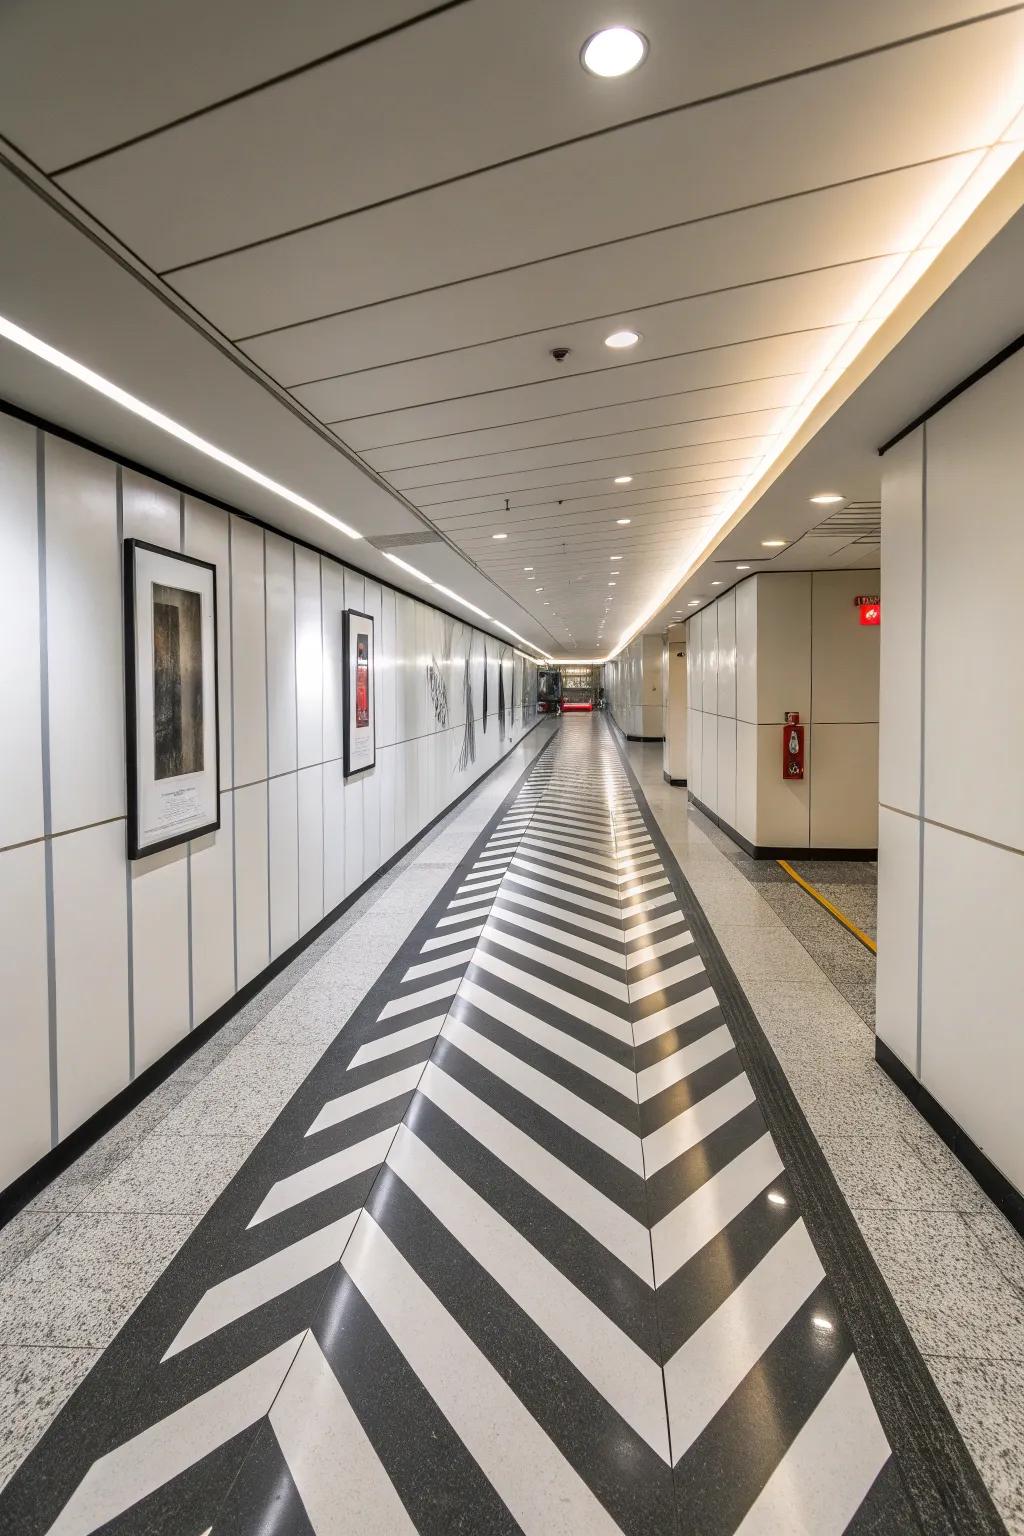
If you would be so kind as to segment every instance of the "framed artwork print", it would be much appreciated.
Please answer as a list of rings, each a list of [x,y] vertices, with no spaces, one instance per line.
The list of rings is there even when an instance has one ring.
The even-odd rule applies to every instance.
[[[374,651],[374,620],[372,616],[348,608],[343,615],[343,653],[344,773],[346,777],[373,767],[375,762]]]
[[[217,655],[216,568],[212,564],[130,538],[124,543],[127,796],[127,857],[138,859],[220,827]]]

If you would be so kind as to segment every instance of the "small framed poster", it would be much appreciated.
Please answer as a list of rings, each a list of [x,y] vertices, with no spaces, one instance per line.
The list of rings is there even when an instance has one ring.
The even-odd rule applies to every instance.
[[[343,615],[343,651],[344,777],[361,772],[375,766],[374,647],[374,621],[372,616],[348,608]]]
[[[216,580],[215,565],[130,538],[124,543],[127,797],[127,849],[129,859],[141,858],[220,827]]]

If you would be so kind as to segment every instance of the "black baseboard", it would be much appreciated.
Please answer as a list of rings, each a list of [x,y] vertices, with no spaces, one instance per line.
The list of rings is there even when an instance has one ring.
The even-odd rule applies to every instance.
[[[662,736],[651,736],[635,735],[624,733],[627,741],[639,743],[663,743],[665,738]]]
[[[877,848],[866,849],[839,847],[825,848],[819,847],[755,845],[698,799],[691,791],[688,797],[691,804],[723,831],[752,859],[819,860],[868,862],[877,860]]]
[[[984,1153],[884,1042],[875,1037],[875,1061],[902,1091],[974,1178],[981,1188],[1022,1236],[1024,1236],[1024,1195],[1001,1173]]]
[[[547,716],[540,716],[520,739],[498,760],[312,928],[235,993],[227,1002],[194,1028],[96,1112],[0,1192],[0,1229],[8,1223],[22,1208],[210,1040],[233,1017],[317,939],[438,824],[489,777]],[[540,749],[546,751],[550,741]]]
[[[680,786],[684,787],[688,784],[686,778],[673,778],[667,771],[663,770],[663,778],[665,782],[673,786]]]

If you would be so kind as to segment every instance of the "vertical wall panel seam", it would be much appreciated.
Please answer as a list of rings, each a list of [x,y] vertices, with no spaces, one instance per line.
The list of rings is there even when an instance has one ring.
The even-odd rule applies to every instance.
[[[324,760],[326,756],[324,685],[326,673],[325,660],[323,591],[323,557],[318,555],[318,564],[320,603],[321,661],[320,711],[321,715],[321,911],[325,913],[327,909],[326,882],[326,821]]]
[[[923,996],[925,795],[926,658],[928,485],[927,464],[927,443],[928,427],[926,422],[922,427],[921,472],[921,558],[920,676],[919,765],[918,818],[918,878],[916,1040],[915,1074],[921,1080],[923,1047]]]
[[[808,736],[813,758],[813,724],[815,719],[813,674],[814,660],[814,600],[815,574],[812,570],[810,575],[809,632],[809,673]],[[808,797],[807,818],[808,848],[812,848],[812,803],[814,776],[814,765],[812,761],[811,770],[808,776]]]
[[[195,1025],[194,1006],[193,950],[192,898],[192,868],[191,864],[192,846],[191,839],[186,845],[186,907],[187,929],[187,973],[188,995],[188,1029],[190,1033]],[[185,498],[183,492],[179,496],[179,549],[182,554],[186,552],[185,519]],[[216,747],[219,757],[220,745],[218,739]],[[217,813],[220,820],[220,806],[218,802]],[[216,703],[219,709],[219,699]]]
[[[266,530],[262,531],[263,552],[263,579],[262,586],[264,601],[264,659],[265,715],[266,777],[265,785],[266,801],[267,880],[267,896],[268,900],[267,915],[268,960],[273,956],[272,932],[271,853],[270,795],[269,791],[270,773],[270,722],[269,677],[270,665],[268,631],[267,572],[267,547]]]
[[[132,874],[132,861],[126,857],[125,864],[126,890],[127,989],[128,1031],[128,1061],[129,1081],[133,1081],[136,1073],[135,1010],[134,1001],[134,924]],[[123,468],[118,462],[115,467],[116,531],[118,559],[122,559],[124,532]],[[121,612],[123,633],[126,616],[124,610],[124,587],[121,582]]]
[[[234,781],[237,776],[235,750],[234,638],[235,614],[235,603],[233,585],[233,518],[227,513],[228,552],[228,589],[230,608],[228,637],[229,645],[230,693],[231,785],[232,815],[232,904],[234,991],[238,992],[238,928],[237,905],[237,834],[234,797]]]
[[[40,708],[44,873],[44,900],[47,958],[47,1007],[50,1145],[55,1146],[58,1140],[58,1079],[54,891],[49,716],[47,579],[45,485],[45,434],[38,428],[35,433],[36,441],[37,563],[39,588]]]
[[[292,543],[293,605],[293,668],[294,704],[296,735],[296,815],[295,820],[296,842],[296,929],[298,936],[302,934],[301,903],[301,845],[299,799],[299,776],[301,769],[301,762],[298,695],[299,691],[299,665],[297,635],[298,605],[296,545]]]

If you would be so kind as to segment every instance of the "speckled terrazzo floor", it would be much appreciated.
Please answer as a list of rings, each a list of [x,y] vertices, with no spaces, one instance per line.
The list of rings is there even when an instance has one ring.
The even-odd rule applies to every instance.
[[[688,807],[685,788],[667,786],[662,777],[661,745],[629,745],[628,754],[660,826],[705,909],[715,913],[716,935],[744,987],[881,1270],[1013,1536],[1024,1536],[1024,1243],[958,1161],[873,1061],[874,958],[770,861],[753,861],[704,816]],[[821,861],[806,861],[795,867],[874,937],[876,865],[844,860],[841,871]]]

